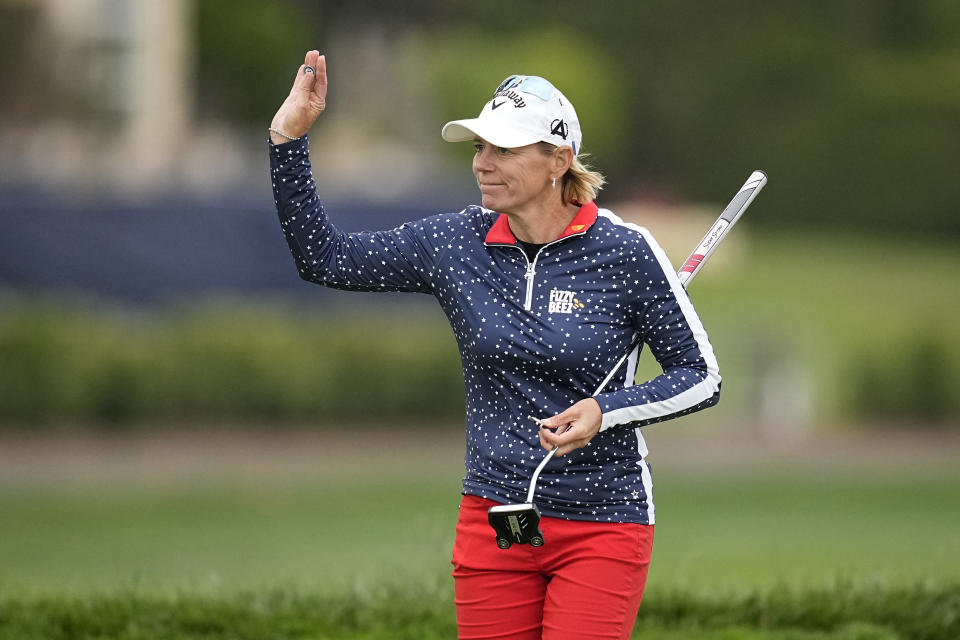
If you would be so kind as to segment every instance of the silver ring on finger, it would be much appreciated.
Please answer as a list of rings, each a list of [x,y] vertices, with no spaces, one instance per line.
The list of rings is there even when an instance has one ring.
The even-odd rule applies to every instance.
[[[305,66],[303,72],[305,74],[310,73],[314,73],[315,75],[315,70],[312,66],[306,65]]]

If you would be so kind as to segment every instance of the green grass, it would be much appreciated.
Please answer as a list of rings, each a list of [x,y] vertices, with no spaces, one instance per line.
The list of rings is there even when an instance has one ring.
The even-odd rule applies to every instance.
[[[314,484],[206,486],[100,488],[94,493],[23,488],[0,493],[0,564],[3,584],[15,588],[83,591],[134,586],[149,593],[185,589],[217,592],[272,586],[340,590],[393,582],[403,584],[432,582],[447,576],[458,498],[458,478],[452,475],[443,481],[375,477],[365,480],[321,479]],[[960,580],[960,509],[960,481],[956,477],[880,478],[760,476],[756,477],[680,478],[663,473],[656,476],[657,532],[649,588],[766,588],[779,583],[817,587],[836,578],[892,580],[896,583],[927,579]]]
[[[960,580],[960,564],[953,561],[960,553],[960,510],[960,483],[957,478],[911,478],[908,471],[904,477],[859,478],[807,472],[790,477],[783,475],[692,481],[660,476],[656,486],[658,521],[650,584],[672,584],[684,587],[772,586],[775,582],[816,587],[836,577],[880,579],[898,582],[932,578]]]
[[[150,592],[168,592],[183,589],[214,592],[281,585],[333,591],[377,585],[389,577],[411,584],[441,576],[448,565],[458,501],[458,482],[453,478],[446,486],[399,481],[381,485],[329,483],[298,487],[204,486],[170,490],[125,491],[67,495],[29,491],[0,497],[0,540],[0,566],[6,583],[29,589],[85,590],[133,587]]]
[[[449,559],[458,498],[457,478],[449,461],[438,463],[436,470],[396,476],[363,467],[361,454],[312,480],[204,482],[149,486],[135,482],[68,487],[8,483],[0,492],[0,638],[450,638],[455,634]],[[819,473],[775,471],[689,476],[668,470],[656,475],[658,520],[653,563],[635,637],[708,640],[875,640],[958,637],[960,620],[960,515],[958,474],[880,471],[857,476],[833,470]]]

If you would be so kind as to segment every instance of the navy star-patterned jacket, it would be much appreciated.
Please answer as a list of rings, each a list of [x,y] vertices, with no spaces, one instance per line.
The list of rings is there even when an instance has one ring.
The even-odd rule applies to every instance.
[[[329,221],[312,179],[307,138],[270,147],[273,190],[281,226],[302,278],[328,287],[364,291],[404,291],[431,294],[439,301],[454,331],[461,356],[466,394],[466,470],[462,492],[504,503],[523,503],[533,471],[544,456],[536,426],[527,416],[548,417],[593,394],[626,353],[630,355],[596,397],[603,411],[601,431],[583,448],[549,462],[541,474],[534,499],[543,515],[581,520],[653,524],[655,518],[650,471],[640,427],[709,407],[719,401],[720,381],[717,364],[705,330],[664,252],[645,229],[626,223],[592,203],[584,204],[560,238],[543,246],[531,262],[511,232],[506,216],[476,206],[407,223],[389,231],[342,233]],[[633,384],[639,347],[636,339],[648,345],[664,373],[644,384]]]

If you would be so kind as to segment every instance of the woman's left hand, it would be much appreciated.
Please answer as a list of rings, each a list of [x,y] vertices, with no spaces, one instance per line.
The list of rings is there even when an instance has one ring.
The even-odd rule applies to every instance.
[[[559,457],[577,449],[585,447],[599,431],[602,420],[602,411],[598,402],[593,398],[587,398],[576,403],[561,413],[540,421],[541,425],[539,433],[541,445],[549,451],[558,446],[558,450],[555,456]]]

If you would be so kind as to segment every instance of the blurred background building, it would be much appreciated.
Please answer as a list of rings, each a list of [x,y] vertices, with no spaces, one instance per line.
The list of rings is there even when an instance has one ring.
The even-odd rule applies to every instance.
[[[85,190],[94,187],[114,189],[144,189],[170,183],[170,178],[179,172],[179,163],[196,125],[191,28],[192,4],[184,0],[157,3],[144,0],[18,0],[4,4],[5,57],[9,62],[4,80],[9,92],[2,111],[2,170],[4,184],[42,182],[44,186]]]

